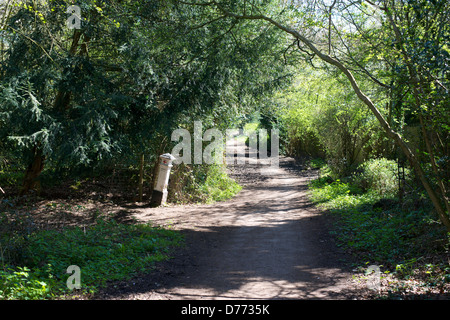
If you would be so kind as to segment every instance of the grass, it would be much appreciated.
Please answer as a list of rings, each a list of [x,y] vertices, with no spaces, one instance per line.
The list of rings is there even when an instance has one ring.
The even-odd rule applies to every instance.
[[[168,258],[169,248],[182,244],[182,238],[177,232],[152,226],[148,224],[121,224],[112,220],[99,219],[96,224],[88,228],[75,227],[58,230],[43,230],[35,232],[27,236],[20,254],[20,259],[13,265],[7,265],[3,259],[3,267],[0,271],[0,299],[4,300],[11,299],[57,299],[71,293],[66,284],[68,277],[67,268],[71,265],[79,266],[81,273],[81,287],[76,293],[83,294],[94,293],[111,281],[128,279],[137,274],[151,271],[154,263]]]

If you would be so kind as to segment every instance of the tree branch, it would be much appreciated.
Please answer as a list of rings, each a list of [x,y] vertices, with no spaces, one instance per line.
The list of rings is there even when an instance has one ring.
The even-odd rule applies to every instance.
[[[193,2],[189,2],[178,0],[179,3],[187,5],[204,6],[209,6],[217,3],[215,1],[207,2],[199,2],[201,3],[196,2],[192,3]]]
[[[6,26],[8,27],[13,30],[13,31],[18,33],[25,38],[30,41],[42,50],[47,57],[52,61],[54,61],[50,55],[49,55],[45,49],[34,40],[26,35],[20,31],[8,25]]]
[[[330,5],[329,14],[329,18],[328,35],[328,40],[329,44],[328,49],[328,53],[330,56],[331,52],[331,34],[332,16],[332,10],[334,7],[336,3],[336,0],[334,0],[331,6]]]
[[[382,7],[378,5],[372,1],[366,0],[366,2],[367,2],[378,9],[386,12],[388,10],[386,6],[384,6]]]
[[[189,31],[199,29],[209,24],[224,18],[227,16],[224,15],[222,16],[220,16],[212,20],[210,20],[206,22],[196,26],[189,28]]]

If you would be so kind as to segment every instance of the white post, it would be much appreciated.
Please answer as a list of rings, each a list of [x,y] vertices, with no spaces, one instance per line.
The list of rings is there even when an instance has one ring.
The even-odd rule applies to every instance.
[[[160,156],[159,169],[156,182],[152,195],[151,204],[157,206],[162,205],[166,203],[168,191],[167,190],[171,168],[173,167],[172,162],[176,159],[171,154],[167,153]]]

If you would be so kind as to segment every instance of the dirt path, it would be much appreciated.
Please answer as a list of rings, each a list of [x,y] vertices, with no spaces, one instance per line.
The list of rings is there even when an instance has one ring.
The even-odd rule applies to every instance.
[[[233,175],[244,184],[244,189],[234,198],[228,201],[209,205],[133,209],[132,215],[140,220],[153,222],[158,225],[171,226],[182,231],[186,238],[186,247],[176,251],[173,259],[158,266],[156,272],[130,282],[121,283],[101,294],[101,299],[308,299],[356,299],[360,293],[343,261],[347,257],[337,249],[329,234],[327,217],[311,205],[307,197],[307,183],[313,172],[295,170],[293,159],[281,158],[279,168],[263,172],[254,165],[237,165],[232,168]]]

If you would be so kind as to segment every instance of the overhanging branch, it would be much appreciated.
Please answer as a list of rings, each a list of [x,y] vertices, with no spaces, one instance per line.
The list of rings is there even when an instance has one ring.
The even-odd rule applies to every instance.
[[[255,15],[248,15],[244,13],[243,15],[233,13],[228,11],[215,1],[201,3],[201,5],[214,6],[226,16],[239,20],[263,20],[270,23],[279,29],[295,37],[305,45],[322,60],[336,67],[345,74],[358,98],[367,106],[376,118],[387,135],[399,146],[415,169],[420,179],[435,207],[441,220],[450,232],[450,218],[443,207],[440,205],[440,201],[436,193],[428,180],[422,167],[416,156],[411,150],[403,138],[396,131],[391,128],[389,124],[369,97],[362,92],[358,84],[351,71],[339,61],[324,53],[320,50],[309,40],[299,32],[276,21],[271,18],[261,14]],[[392,19],[386,7],[380,7],[371,1],[367,2],[386,12],[389,18]],[[399,30],[394,27],[397,38]],[[448,208],[448,200],[446,204]]]

